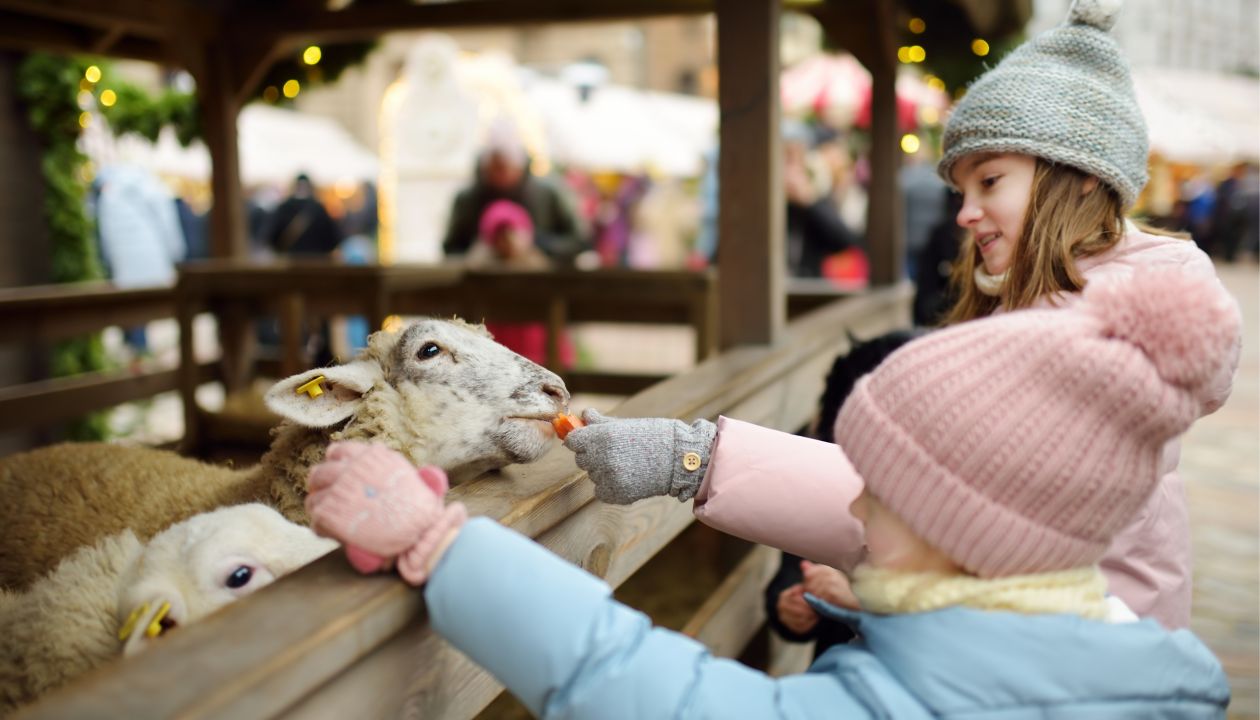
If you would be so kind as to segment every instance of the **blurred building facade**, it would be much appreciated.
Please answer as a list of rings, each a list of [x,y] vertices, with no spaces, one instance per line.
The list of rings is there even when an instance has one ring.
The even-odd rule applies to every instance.
[[[548,74],[558,74],[565,66],[581,61],[596,63],[607,70],[607,82],[667,92],[715,97],[716,75],[714,64],[714,31],[712,15],[645,19],[637,22],[592,23],[450,31],[445,33],[466,53],[503,52],[518,63]],[[397,79],[410,49],[423,33],[397,33],[382,37],[378,48],[358,67],[349,68],[335,84],[303,91],[296,101],[298,110],[334,117],[369,147],[379,147],[378,109],[389,85]]]
[[[1260,4],[1254,0],[1127,0],[1112,31],[1134,67],[1161,67],[1225,73],[1260,74],[1260,45],[1256,42],[1260,29]],[[1026,30],[1030,36],[1059,24],[1066,16],[1071,0],[1035,0],[1033,17]]]

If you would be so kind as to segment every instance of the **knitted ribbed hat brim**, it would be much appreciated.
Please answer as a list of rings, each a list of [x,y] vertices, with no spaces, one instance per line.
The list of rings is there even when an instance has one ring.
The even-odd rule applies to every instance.
[[[859,383],[844,406],[837,423],[837,441],[871,493],[922,538],[968,571],[984,578],[1060,570],[1093,564],[1102,558],[1108,543],[1069,536],[990,500],[940,464],[880,408],[868,390],[869,376]]]

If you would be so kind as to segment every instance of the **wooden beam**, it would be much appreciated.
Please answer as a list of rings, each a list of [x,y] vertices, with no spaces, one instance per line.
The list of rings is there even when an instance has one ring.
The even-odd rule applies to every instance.
[[[171,317],[174,313],[175,289],[168,287],[142,288],[121,290],[106,281],[49,286],[35,286],[0,290],[0,343],[20,342],[35,343],[66,339],[112,326],[130,326],[153,320]]]
[[[694,614],[681,631],[705,644],[715,655],[722,657],[738,657],[755,633],[764,624],[766,617],[763,598],[766,585],[775,574],[779,561],[779,550],[757,544]]]
[[[780,145],[779,58],[779,0],[718,0],[717,13],[720,123],[718,252],[720,345],[724,348],[745,344],[775,343],[782,335],[786,316],[784,239],[785,207],[782,183],[782,154]]]
[[[25,51],[44,51],[69,54],[93,54],[101,41],[100,32],[97,28],[26,15],[0,8],[0,47]],[[111,56],[128,58],[160,63],[167,62],[171,59],[165,46],[156,40],[128,35],[121,35],[109,45],[108,52]]]
[[[343,42],[371,39],[386,33],[410,30],[497,26],[509,27],[527,24],[609,21],[655,16],[699,14],[713,11],[713,0],[602,0],[596,3],[585,0],[543,0],[536,2],[521,2],[517,0],[466,0],[461,2],[412,4],[406,3],[355,3],[342,10],[325,10],[305,13],[269,6],[241,7],[237,21],[244,27],[269,28],[286,37],[304,41]]]
[[[874,25],[872,29],[875,50],[867,67],[872,75],[872,108],[870,162],[871,166],[867,226],[868,245],[871,253],[871,281],[873,285],[889,285],[900,281],[904,273],[905,249],[901,192],[897,180],[901,160],[895,86],[898,61],[896,57],[896,9],[894,0],[867,0],[873,3]]]
[[[231,48],[221,44],[206,44],[192,49],[197,56],[190,65],[197,82],[197,89],[205,142],[210,154],[212,165],[211,189],[213,200],[210,222],[210,248],[212,256],[218,258],[245,258],[248,253],[244,208],[245,200],[241,185],[237,122],[240,109]]]
[[[110,0],[106,3],[99,0],[0,0],[0,10],[9,11],[35,18],[43,18],[108,29],[121,25],[130,33],[159,39],[167,30],[166,20],[171,4],[166,0]]]
[[[137,375],[128,369],[43,380],[0,389],[0,432],[43,427],[73,419],[89,412],[113,407],[126,402],[149,398],[160,393],[177,390],[179,386],[178,370],[172,368]],[[198,383],[208,382],[217,378],[217,366],[214,362],[194,366]]]

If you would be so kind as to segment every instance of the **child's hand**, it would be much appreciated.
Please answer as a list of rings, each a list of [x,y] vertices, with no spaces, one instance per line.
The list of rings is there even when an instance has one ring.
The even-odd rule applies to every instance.
[[[587,472],[594,485],[596,497],[603,502],[615,504],[630,504],[649,497],[671,495],[684,502],[694,496],[707,469],[709,453],[716,431],[715,425],[705,420],[697,420],[690,426],[679,420],[659,418],[617,418],[605,417],[593,409],[587,409],[582,416],[585,426],[571,431],[564,440],[565,446],[575,453],[576,465]]]
[[[308,479],[309,493],[305,504],[314,530],[319,534],[337,539],[347,546],[347,554],[354,566],[362,572],[374,572],[387,566],[389,559],[397,557],[399,572],[407,581],[417,585],[425,581],[444,544],[464,522],[467,513],[459,502],[444,507],[441,497],[448,488],[447,476],[440,468],[428,466],[418,469],[400,454],[382,445],[341,441],[330,446],[325,461],[313,467]]]
[[[781,592],[776,603],[776,607],[781,624],[797,635],[803,635],[809,632],[817,625],[819,618],[817,614],[808,604],[803,597],[805,591],[802,583],[797,583]]]
[[[813,595],[834,605],[854,610],[860,609],[857,599],[853,593],[848,579],[843,573],[831,567],[814,563],[807,560],[802,560],[801,565],[804,591]]]

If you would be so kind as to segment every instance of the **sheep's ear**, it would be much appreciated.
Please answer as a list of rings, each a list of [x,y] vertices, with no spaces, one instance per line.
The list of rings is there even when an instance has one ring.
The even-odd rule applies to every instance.
[[[356,412],[364,396],[383,375],[378,363],[370,361],[356,361],[344,365],[311,370],[292,376],[273,385],[266,394],[265,401],[268,408],[279,415],[303,426],[317,428],[329,427],[350,417]]]

